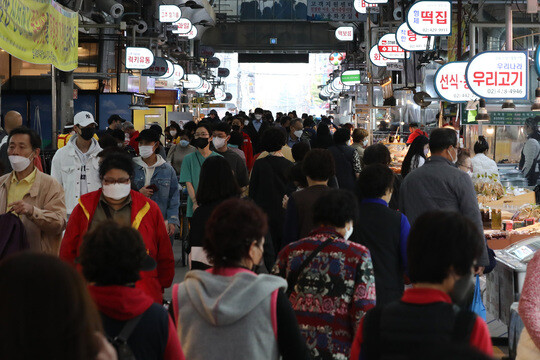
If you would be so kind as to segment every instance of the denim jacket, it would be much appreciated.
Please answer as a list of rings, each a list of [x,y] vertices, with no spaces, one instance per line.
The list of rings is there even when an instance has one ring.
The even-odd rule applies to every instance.
[[[173,224],[179,225],[179,186],[175,170],[173,168],[170,164],[164,162],[156,166],[150,182],[150,184],[154,184],[158,187],[158,191],[153,194],[150,199],[156,202],[162,212],[164,219]],[[146,166],[140,157],[134,158],[135,171],[133,184],[137,191],[145,186],[145,176]]]

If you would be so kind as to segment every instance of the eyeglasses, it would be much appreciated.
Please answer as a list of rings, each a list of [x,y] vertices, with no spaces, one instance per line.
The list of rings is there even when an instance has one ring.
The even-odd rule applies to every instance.
[[[199,137],[205,138],[209,138],[210,135],[207,133],[195,133],[194,136],[194,138],[201,138]]]
[[[123,184],[127,184],[130,182],[130,178],[110,179],[112,178],[103,178],[103,185]]]

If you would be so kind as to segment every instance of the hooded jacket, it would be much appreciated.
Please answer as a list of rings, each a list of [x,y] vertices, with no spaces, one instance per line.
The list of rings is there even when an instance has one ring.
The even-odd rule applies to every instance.
[[[277,326],[276,304],[279,288],[286,288],[286,280],[270,275],[257,275],[250,271],[240,268],[219,270],[211,269],[207,271],[191,270],[186,276],[185,281],[173,287],[173,304],[178,325],[178,333],[186,358],[191,360],[226,359],[278,359]]]
[[[142,237],[148,253],[157,263],[156,270],[141,272],[141,279],[136,283],[136,287],[146,292],[155,302],[162,303],[163,297],[163,289],[170,286],[174,277],[174,257],[171,244],[160,209],[154,201],[147,199],[144,195],[132,190],[130,194],[132,200],[131,207],[131,222],[134,229],[138,230]],[[70,217],[60,248],[60,258],[72,264],[79,255],[80,246],[93,217],[102,193],[101,189],[82,196]]]
[[[137,359],[152,360],[150,359],[179,360],[185,359],[172,320],[165,309],[161,305],[153,303],[152,299],[140,289],[126,286],[98,286],[90,285],[88,289],[102,316],[106,334],[110,339],[117,336],[127,321],[145,313],[128,339],[128,344]]]

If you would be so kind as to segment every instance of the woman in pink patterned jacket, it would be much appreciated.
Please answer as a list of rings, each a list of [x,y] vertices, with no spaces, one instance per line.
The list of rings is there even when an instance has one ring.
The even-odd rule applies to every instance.
[[[521,336],[517,351],[517,356],[516,360],[535,359],[540,359],[540,276],[540,252],[538,250],[528,265],[526,277],[519,304],[519,313],[525,326]]]

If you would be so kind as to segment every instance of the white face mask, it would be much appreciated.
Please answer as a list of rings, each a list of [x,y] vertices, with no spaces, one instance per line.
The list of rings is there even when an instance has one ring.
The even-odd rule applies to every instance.
[[[245,126],[249,125],[249,120],[245,120],[244,123]]]
[[[215,148],[217,149],[221,148],[226,145],[226,140],[218,137],[214,137],[212,141]]]
[[[261,120],[262,119],[262,115],[258,114],[256,114],[255,117],[256,120]]]
[[[454,158],[450,152],[449,150],[449,153],[451,157],[452,160],[451,160],[453,164],[456,164],[458,159],[457,153],[455,159]]]
[[[427,156],[429,152],[429,149],[424,149],[424,155]]]
[[[103,185],[103,195],[108,198],[110,198],[114,200],[119,200],[125,198],[130,194],[131,188],[131,183],[123,184],[115,183],[117,184]]]
[[[141,146],[143,145],[139,146],[139,152],[142,158],[144,159],[149,157],[154,153],[153,149],[153,146],[147,145],[149,146]]]
[[[177,133],[177,131],[175,130],[170,130],[170,134],[173,138],[176,137]]]
[[[20,172],[25,170],[29,167],[31,162],[29,158],[21,156],[13,155],[8,156],[11,166],[15,172]]]
[[[364,147],[368,145],[369,141],[370,140],[366,139],[363,141],[363,145]]]
[[[303,132],[303,130],[296,130],[298,131],[294,131],[294,135],[298,138],[300,138],[302,136]]]
[[[473,176],[473,172],[469,170],[468,169],[467,173],[472,179]]]
[[[349,239],[352,234],[354,229],[352,223],[349,229],[346,229],[346,234],[344,235],[344,239],[347,240]]]

